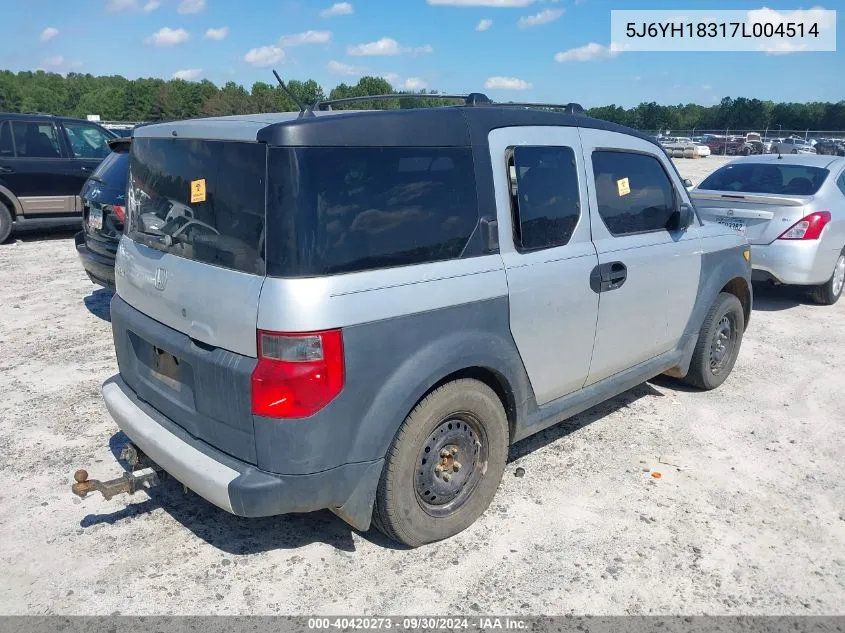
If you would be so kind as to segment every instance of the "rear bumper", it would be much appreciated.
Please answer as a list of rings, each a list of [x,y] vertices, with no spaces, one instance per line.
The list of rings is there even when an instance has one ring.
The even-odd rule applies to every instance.
[[[782,284],[797,285],[814,285],[824,283],[830,279],[840,249],[828,249],[823,242],[813,240],[805,242],[800,241],[777,240],[769,245],[751,245],[752,280],[772,280]]]
[[[220,508],[238,516],[255,517],[329,509],[345,517],[343,509],[354,496],[371,499],[384,460],[347,464],[320,472],[302,475],[286,475],[265,472],[221,452],[191,436],[156,410],[140,400],[119,376],[114,376],[103,383],[102,392],[106,407],[120,429],[150,458],[181,483]]]
[[[89,249],[85,242],[85,236],[84,231],[80,231],[74,236],[75,246],[82,265],[92,282],[111,289],[115,290],[115,276],[114,272],[115,258],[107,256]]]

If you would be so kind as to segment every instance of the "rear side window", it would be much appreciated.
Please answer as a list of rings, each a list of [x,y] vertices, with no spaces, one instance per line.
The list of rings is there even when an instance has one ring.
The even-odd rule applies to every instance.
[[[91,175],[91,179],[102,183],[110,187],[125,190],[128,176],[129,164],[129,153],[125,150],[112,152],[102,161]]]
[[[591,154],[599,214],[611,234],[615,236],[664,230],[674,212],[675,200],[674,188],[661,163],[655,157],[639,153],[600,150]]]
[[[845,172],[843,172],[843,174],[839,177],[837,181],[837,185],[841,192],[845,195]]]
[[[465,255],[478,223],[478,212],[472,156],[469,148],[340,147],[336,148],[276,148],[270,150],[268,200],[268,274],[278,276],[304,276],[343,273],[453,259]]]
[[[699,184],[699,189],[730,192],[738,192],[783,195],[813,195],[819,190],[829,173],[827,169],[805,165],[797,165],[779,161],[777,162],[755,163],[743,162],[724,166],[711,174]]]
[[[568,243],[580,217],[580,199],[574,152],[570,147],[538,147],[520,146],[515,148],[509,161],[512,206],[514,214],[514,235],[515,245],[522,250],[533,250],[564,245]]]
[[[20,121],[13,121],[12,124],[17,158],[61,158],[61,153],[57,134],[55,126],[51,123]]]
[[[264,274],[264,245],[266,166],[266,145],[255,143],[197,140],[140,138],[132,142],[127,208],[127,235],[133,240],[179,257],[249,273]]]

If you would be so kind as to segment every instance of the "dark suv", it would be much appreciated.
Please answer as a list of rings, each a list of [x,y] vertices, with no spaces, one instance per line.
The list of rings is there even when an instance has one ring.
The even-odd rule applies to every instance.
[[[82,230],[75,235],[75,245],[84,269],[92,282],[114,290],[114,267],[116,250],[122,233],[125,219],[125,200],[129,162],[129,150],[132,138],[114,138],[108,142],[111,152],[99,165],[87,180],[80,194],[82,205]]]
[[[109,152],[107,141],[116,136],[99,125],[88,121],[37,114],[14,114],[0,113],[0,242],[4,242],[15,228],[48,228],[77,225],[82,210],[79,194],[86,180]]]

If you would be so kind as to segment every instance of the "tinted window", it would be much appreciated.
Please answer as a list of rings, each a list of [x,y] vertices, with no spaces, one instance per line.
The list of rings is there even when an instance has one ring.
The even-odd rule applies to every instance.
[[[129,194],[127,209],[127,233],[133,240],[178,256],[245,272],[263,274],[266,164],[266,146],[256,143],[147,138],[133,140],[130,157]]]
[[[129,155],[128,151],[114,151],[107,156],[98,166],[92,174],[91,179],[101,182],[111,187],[125,190],[128,176],[129,164]]]
[[[0,157],[14,157],[14,147],[12,137],[12,132],[10,123],[7,121],[2,121],[0,124]]]
[[[83,123],[65,122],[64,126],[68,136],[73,153],[76,158],[88,158],[95,159],[105,157],[110,152],[107,143],[110,137],[100,128],[96,126]]]
[[[21,158],[57,158],[61,156],[56,129],[52,123],[44,123],[20,121],[13,121],[12,125],[17,156]]]
[[[816,193],[825,181],[829,171],[822,168],[777,161],[778,162],[750,163],[745,162],[727,165],[714,172],[699,185],[699,189],[734,192],[757,193],[781,195],[811,195]]]
[[[593,169],[599,214],[609,231],[615,236],[636,233],[664,230],[674,212],[674,188],[659,160],[649,155],[614,151],[595,151],[592,156]]]
[[[341,273],[451,259],[467,255],[467,247],[479,221],[471,150],[467,148],[360,148],[307,148],[270,150],[268,200],[268,274],[280,276],[299,276]]]
[[[515,243],[518,247],[528,250],[559,246],[568,243],[580,217],[580,204],[578,182],[573,149],[566,147],[528,147],[520,146],[513,150],[511,178],[516,177],[516,187],[511,187],[514,215]]]
[[[837,185],[841,192],[845,195],[845,173],[843,173],[839,178],[837,181]]]

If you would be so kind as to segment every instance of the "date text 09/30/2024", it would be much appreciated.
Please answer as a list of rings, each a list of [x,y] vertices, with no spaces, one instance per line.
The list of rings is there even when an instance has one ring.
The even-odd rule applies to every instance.
[[[406,617],[402,618],[372,617],[336,617],[308,618],[308,628],[316,630],[456,630],[525,630],[529,627],[526,621],[518,618],[502,617],[488,617],[479,616],[471,618],[459,617]]]

